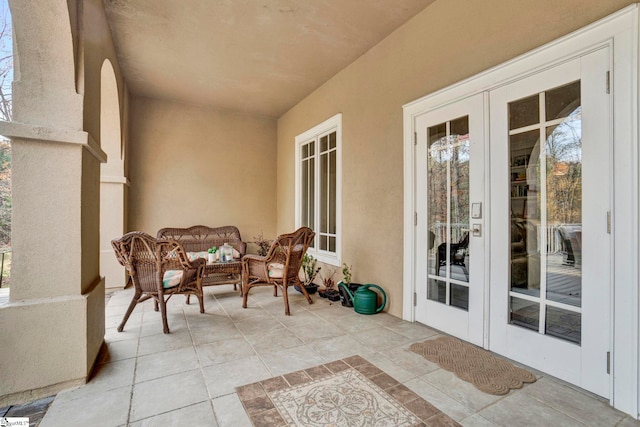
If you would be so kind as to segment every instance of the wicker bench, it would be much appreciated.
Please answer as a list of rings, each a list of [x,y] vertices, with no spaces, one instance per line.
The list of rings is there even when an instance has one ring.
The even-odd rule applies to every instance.
[[[239,254],[239,259],[229,262],[206,263],[202,285],[206,286],[226,284],[233,284],[236,290],[238,285],[242,286],[241,276],[242,270],[241,258],[246,254],[247,243],[242,241],[240,233],[237,227],[233,226],[213,227],[209,227],[201,225],[198,225],[187,228],[164,228],[158,231],[157,238],[179,241],[187,252],[205,252],[210,248],[214,246],[219,247],[227,243],[233,247]]]

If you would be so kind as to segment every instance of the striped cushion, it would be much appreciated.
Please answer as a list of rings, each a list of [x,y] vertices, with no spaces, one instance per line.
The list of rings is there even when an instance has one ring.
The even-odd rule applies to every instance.
[[[189,260],[189,261],[193,261],[199,258],[203,258],[203,259],[207,260],[208,256],[208,252],[206,251],[201,251],[199,252],[188,252],[186,253]]]
[[[182,270],[169,270],[164,273],[163,280],[163,287],[166,289],[172,288],[177,286],[180,284],[184,271]]]

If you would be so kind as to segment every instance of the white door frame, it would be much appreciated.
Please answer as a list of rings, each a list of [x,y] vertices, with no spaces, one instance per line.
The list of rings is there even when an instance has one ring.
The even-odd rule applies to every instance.
[[[639,232],[638,129],[638,5],[634,4],[564,37],[468,79],[403,106],[404,112],[404,249],[403,270],[403,320],[415,321],[414,305],[416,256],[415,222],[416,209],[415,154],[414,138],[415,132],[415,117],[461,99],[499,87],[609,44],[612,52],[611,89],[614,115],[612,129],[614,174],[613,179],[612,245],[613,250],[612,317],[612,347],[611,405],[637,418],[640,405],[639,384],[639,294],[638,290]],[[489,223],[490,207],[488,203],[491,189],[487,187],[485,193],[485,224]],[[485,318],[488,318],[488,294],[485,298]],[[490,244],[490,230],[486,229],[485,244]],[[487,253],[486,266],[490,265],[491,253]],[[485,349],[490,337],[485,336]]]

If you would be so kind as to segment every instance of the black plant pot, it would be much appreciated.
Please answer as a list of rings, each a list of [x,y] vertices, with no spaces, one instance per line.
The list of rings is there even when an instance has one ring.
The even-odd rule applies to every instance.
[[[312,283],[310,284],[305,286],[305,290],[306,289],[308,294],[313,294],[317,291],[319,286],[316,284]],[[294,289],[300,293],[302,293],[300,286],[296,285],[294,285]]]
[[[326,298],[330,300],[331,301],[340,301],[340,294],[338,290],[332,289],[328,289],[330,290],[326,290],[325,293]]]
[[[352,299],[346,291],[342,288],[339,289],[339,290],[341,298],[341,304],[346,307],[353,307],[353,303]],[[356,283],[350,283],[348,286],[350,292],[353,294],[362,286],[362,284]]]

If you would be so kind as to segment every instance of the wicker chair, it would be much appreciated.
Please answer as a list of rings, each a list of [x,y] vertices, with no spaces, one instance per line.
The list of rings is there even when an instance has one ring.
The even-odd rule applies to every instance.
[[[200,312],[204,314],[204,305],[202,287],[202,275],[206,261],[200,258],[193,261],[189,260],[183,247],[179,242],[168,240],[158,240],[143,232],[131,232],[126,234],[121,238],[111,242],[118,259],[124,265],[128,272],[135,289],[133,298],[122,321],[117,330],[121,333],[136,304],[154,298],[154,307],[157,312],[159,306],[162,316],[164,334],[169,332],[166,309],[166,303],[174,294],[194,295],[198,298],[200,306]]]
[[[126,269],[126,258],[127,254],[122,251],[125,250],[124,245],[118,244],[119,240],[113,240],[111,243],[115,253],[116,258],[120,265],[121,265]],[[127,273],[127,281],[125,285],[124,289],[126,289],[133,285],[131,275]]]
[[[255,286],[274,286],[274,296],[277,296],[278,286],[282,289],[286,315],[290,315],[288,296],[288,286],[298,285],[309,303],[314,303],[299,279],[299,273],[302,263],[303,257],[316,234],[310,228],[302,227],[293,233],[280,235],[274,240],[265,257],[254,255],[246,255],[243,259],[242,277],[243,281],[243,308],[247,308],[247,300],[250,289]]]

